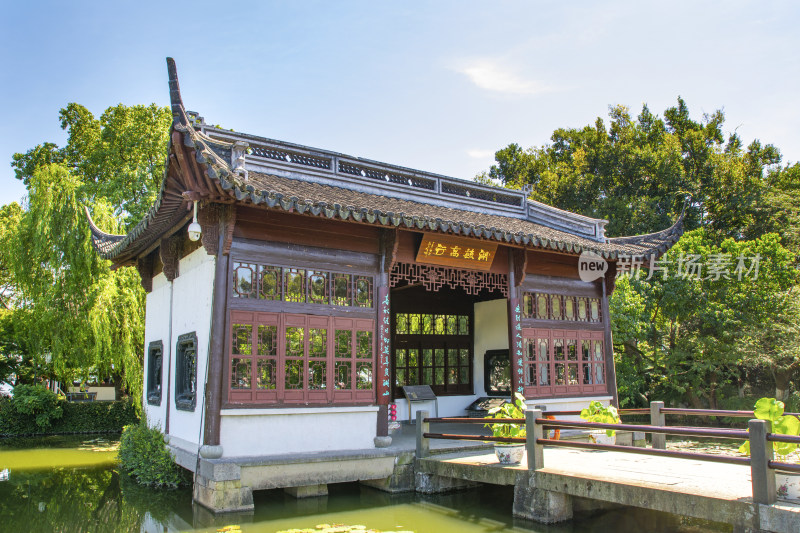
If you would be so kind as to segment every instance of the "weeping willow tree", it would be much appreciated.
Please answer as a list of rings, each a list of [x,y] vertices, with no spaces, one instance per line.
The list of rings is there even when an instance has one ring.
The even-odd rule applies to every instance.
[[[87,202],[87,187],[63,166],[52,164],[37,169],[29,181],[29,199],[9,255],[11,271],[27,308],[27,345],[32,352],[46,359],[53,376],[65,381],[80,378],[112,376],[125,379],[129,392],[138,396],[141,392],[144,295],[137,271],[125,268],[111,272],[108,262],[100,258],[93,248],[82,208]],[[107,202],[97,201],[94,206],[94,218],[107,229],[119,231],[119,224]]]
[[[18,212],[18,222],[12,233],[3,237],[4,249],[0,255],[12,284],[16,313],[26,324],[18,329],[19,342],[54,378],[67,382],[77,379],[113,377],[116,384],[124,384],[129,394],[137,400],[141,398],[144,324],[144,295],[137,270],[130,268],[110,270],[110,262],[100,258],[92,246],[83,207],[89,207],[95,222],[106,232],[123,233],[141,218],[157,194],[161,178],[171,116],[168,109],[155,106],[113,106],[98,119],[79,104],[70,104],[60,112],[61,126],[68,131],[68,142],[62,149],[51,143],[39,145],[23,154],[15,154],[12,163],[18,178],[24,182],[28,191],[27,201]]]

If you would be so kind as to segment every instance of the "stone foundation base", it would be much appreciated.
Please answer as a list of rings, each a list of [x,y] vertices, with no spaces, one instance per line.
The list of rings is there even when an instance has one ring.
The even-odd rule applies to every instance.
[[[416,472],[415,477],[415,484],[417,492],[425,494],[431,494],[448,492],[476,487],[481,484],[471,481],[446,477],[428,473]]]
[[[536,487],[534,475],[527,473],[522,475],[515,485],[513,512],[514,516],[536,521],[542,523],[556,523],[571,520],[573,516],[573,507],[571,495],[546,490]]]
[[[393,493],[411,492],[415,490],[415,477],[414,452],[407,452],[399,455],[396,459],[394,468],[391,476],[384,478],[372,480],[362,480],[361,484],[386,492]]]
[[[233,480],[217,481],[209,480],[199,475],[195,475],[193,490],[193,499],[201,505],[217,513],[224,512],[231,512],[250,511],[254,510],[253,496],[251,488],[242,485],[241,480]]]
[[[328,495],[328,489],[327,484],[316,484],[314,485],[309,485],[293,487],[288,487],[284,489],[286,493],[298,499],[309,498]]]

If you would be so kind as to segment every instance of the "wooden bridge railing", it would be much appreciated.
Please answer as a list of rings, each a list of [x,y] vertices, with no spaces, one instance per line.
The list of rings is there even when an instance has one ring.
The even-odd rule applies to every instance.
[[[677,427],[666,426],[665,415],[741,417],[752,417],[754,413],[746,411],[735,411],[665,408],[662,402],[652,402],[650,409],[634,409],[620,410],[620,415],[651,414],[651,424],[607,424],[545,418],[541,410],[535,409],[526,411],[526,418],[491,419],[477,418],[428,418],[428,411],[417,411],[417,439],[416,454],[420,459],[430,455],[429,439],[466,440],[525,444],[529,471],[535,471],[544,467],[544,446],[565,447],[701,460],[711,462],[750,466],[754,503],[771,504],[776,501],[775,469],[800,473],[800,465],[774,461],[774,447],[767,443],[780,442],[800,444],[800,437],[789,436],[770,433],[770,421],[750,419],[747,430],[719,428]],[[652,448],[601,444],[545,438],[545,431],[550,429],[587,429],[591,430],[608,429],[648,433],[652,434]],[[742,440],[750,440],[751,457],[740,457],[670,450],[666,450],[666,435]],[[441,423],[482,424],[525,424],[527,437],[497,437],[440,433],[430,433],[430,422]],[[561,416],[578,415],[581,411],[548,411],[547,416]]]

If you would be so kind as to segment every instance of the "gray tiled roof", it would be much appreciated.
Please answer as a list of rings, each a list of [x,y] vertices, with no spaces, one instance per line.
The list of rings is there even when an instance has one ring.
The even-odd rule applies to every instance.
[[[683,216],[673,226],[662,231],[646,235],[605,239],[601,242],[519,218],[425,203],[384,195],[356,191],[346,187],[295,179],[251,171],[247,178],[233,169],[225,156],[230,154],[232,144],[211,138],[195,130],[188,118],[181,99],[174,63],[169,58],[170,90],[174,120],[171,128],[168,164],[158,197],[146,216],[126,235],[114,235],[103,232],[93,224],[87,210],[93,244],[103,258],[112,260],[116,265],[131,264],[157,241],[186,218],[186,202],[181,196],[182,191],[197,191],[208,201],[252,205],[310,215],[384,226],[450,233],[508,243],[514,245],[578,254],[585,250],[594,251],[608,259],[615,259],[621,255],[661,255],[679,239],[683,231]],[[175,177],[186,176],[190,176],[178,182]],[[182,170],[176,172],[175,165],[182,166]]]
[[[642,240],[637,237],[629,237],[602,243],[521,219],[438,206],[357,191],[310,182],[251,172],[246,187],[248,199],[253,202],[296,212],[347,220],[364,221],[389,226],[446,232],[575,253],[585,250],[593,250],[609,258],[613,258],[620,254],[645,255],[658,252],[658,248],[671,245],[681,235],[680,224],[661,232],[644,236]],[[234,188],[241,189],[241,185],[229,184]]]

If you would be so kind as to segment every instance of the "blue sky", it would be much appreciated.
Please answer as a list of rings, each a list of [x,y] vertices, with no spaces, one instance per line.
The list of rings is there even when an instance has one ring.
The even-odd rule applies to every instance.
[[[682,95],[695,118],[722,108],[726,114],[726,131],[737,131],[747,144],[755,138],[777,145],[787,162],[800,159],[800,105],[797,98],[800,4],[793,2],[633,2],[495,2],[461,0],[430,2],[200,2],[5,2],[0,28],[0,87],[4,118],[0,134],[0,204],[18,200],[26,193],[10,167],[11,156],[46,141],[63,144],[66,138],[58,123],[58,111],[69,102],[79,102],[98,116],[112,104],[169,104],[165,56],[176,58],[185,107],[226,128],[468,179],[491,165],[494,151],[514,141],[525,147],[546,144],[554,128],[583,126],[607,115],[609,104],[624,104],[637,114],[644,102],[659,115]]]

